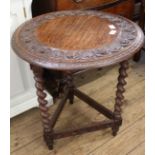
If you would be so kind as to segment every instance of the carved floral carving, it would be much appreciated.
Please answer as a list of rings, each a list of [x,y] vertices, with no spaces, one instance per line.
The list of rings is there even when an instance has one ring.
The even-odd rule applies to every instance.
[[[40,61],[42,65],[43,63],[58,62],[60,61],[65,63],[76,62],[89,62],[103,59],[104,58],[119,54],[124,51],[133,46],[133,47],[138,48],[142,46],[143,40],[143,36],[141,31],[140,33],[140,28],[134,23],[127,19],[123,17],[106,13],[94,11],[60,11],[62,12],[50,13],[46,14],[33,19],[27,22],[21,26],[19,27],[12,40],[14,50],[18,53],[17,54],[26,60],[32,59],[31,57],[40,63]],[[34,32],[38,26],[47,21],[61,16],[84,16],[82,15],[97,16],[104,20],[104,19],[108,20],[114,25],[115,25],[119,32],[117,39],[114,41],[109,45],[98,48],[84,50],[84,52],[81,50],[76,50],[69,52],[66,50],[58,49],[50,47],[47,46],[37,40]],[[76,68],[80,68],[81,64],[78,64],[80,65]],[[56,66],[60,64],[52,64]],[[139,38],[138,38],[138,35],[142,35]],[[138,42],[137,38],[140,40]],[[131,52],[136,52],[132,50]],[[22,45],[22,49],[20,49],[21,47]]]

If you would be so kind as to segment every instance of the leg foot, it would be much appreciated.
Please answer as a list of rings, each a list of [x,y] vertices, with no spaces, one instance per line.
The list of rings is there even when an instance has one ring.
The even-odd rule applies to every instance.
[[[115,136],[116,136],[118,131],[119,131],[119,126],[114,126],[116,127],[112,127],[112,135]]]
[[[49,150],[53,150],[53,137],[51,132],[47,133],[49,132],[45,132],[44,135],[44,139],[49,149]]]
[[[74,103],[74,94],[72,89],[71,92],[69,94],[69,103],[72,104]]]
[[[69,103],[72,104],[74,103],[74,81],[73,83],[74,79],[73,81],[73,75],[70,73],[66,73],[66,84],[69,90],[69,96],[68,94]]]

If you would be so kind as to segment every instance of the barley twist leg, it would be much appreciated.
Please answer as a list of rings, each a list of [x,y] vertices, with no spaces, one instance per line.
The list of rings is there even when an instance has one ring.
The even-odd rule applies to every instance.
[[[121,107],[123,103],[124,97],[123,93],[125,92],[124,86],[127,84],[125,80],[125,79],[127,76],[127,72],[126,72],[128,68],[128,61],[124,61],[120,63],[119,74],[117,88],[115,101],[114,112],[114,120],[117,120],[118,121],[117,124],[115,124],[112,128],[113,134],[114,136],[118,134],[117,133],[119,129],[119,127],[122,123],[121,111]],[[119,121],[119,125],[118,123]]]
[[[43,70],[44,72],[43,68],[38,67],[36,66],[32,66],[31,64],[31,69],[33,70],[35,82],[35,86],[37,90],[37,93],[39,105],[40,112],[42,119],[44,131],[44,139],[46,143],[50,150],[51,149],[53,148],[53,144],[52,131],[49,124],[49,116],[47,104],[48,103],[46,99],[45,100],[46,96],[46,93],[44,91],[44,85]]]

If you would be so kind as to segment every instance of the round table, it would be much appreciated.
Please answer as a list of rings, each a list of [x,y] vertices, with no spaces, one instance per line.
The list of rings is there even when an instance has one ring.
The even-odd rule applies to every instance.
[[[132,57],[135,53],[139,51],[142,46],[144,41],[144,37],[142,32],[138,25],[123,17],[116,15],[95,11],[60,11],[62,12],[49,13],[36,17],[22,24],[15,32],[12,38],[12,47],[17,55],[29,63],[34,74],[34,78],[36,82],[37,93],[40,110],[43,122],[44,132],[44,138],[50,150],[53,148],[53,140],[56,139],[83,133],[94,131],[105,128],[111,127],[114,135],[116,135],[122,122],[121,111],[121,107],[124,98],[123,94],[125,90],[124,85],[126,84],[125,77],[127,77],[128,59]],[[73,72],[79,70],[97,68],[116,64],[120,62],[120,66],[114,110],[112,111],[96,102],[96,101],[77,89],[74,84]],[[107,117],[109,119],[80,128],[77,128],[59,132],[54,131],[53,129],[58,118],[68,98],[72,105],[74,98],[76,96]],[[61,94],[61,100],[56,111],[51,118],[48,112],[45,89],[45,85],[46,79],[44,75],[45,70],[48,70],[52,72],[61,72],[63,76],[58,78],[61,85],[58,89]],[[53,79],[57,81],[57,76]],[[51,81],[53,78],[51,75]]]

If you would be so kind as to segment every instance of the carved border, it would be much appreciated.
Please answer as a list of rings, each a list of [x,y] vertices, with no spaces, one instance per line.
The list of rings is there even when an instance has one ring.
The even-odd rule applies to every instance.
[[[62,64],[67,65],[67,63],[75,63],[72,65],[78,65],[79,67],[75,66],[75,67],[71,66],[71,68],[83,68],[84,63],[86,63],[88,67],[89,65],[88,63],[94,62],[100,60],[108,59],[111,57],[116,56],[121,54],[123,58],[127,54],[133,55],[140,46],[142,46],[143,40],[143,36],[142,32],[138,26],[129,20],[125,18],[120,16],[102,12],[96,11],[60,11],[62,12],[48,13],[40,16],[30,20],[19,27],[13,36],[12,43],[14,49],[18,55],[29,62],[36,61],[35,63],[45,66],[47,69],[51,67],[60,69],[56,66],[59,66],[61,70],[60,64],[60,60]],[[43,23],[51,19],[64,16],[83,16],[81,15],[97,16],[102,19],[108,20],[112,23],[117,27],[118,27],[120,32],[116,41],[105,47],[105,46],[99,48],[93,49],[88,49],[83,52],[81,50],[69,52],[67,50],[63,50],[54,48],[47,47],[46,45],[42,44],[35,39],[36,37],[34,32],[37,27]],[[134,47],[136,48],[134,50],[128,51]],[[125,54],[124,52],[130,52]],[[68,55],[71,53],[73,55]],[[113,60],[108,60],[111,61]]]

